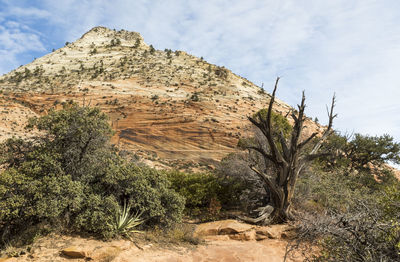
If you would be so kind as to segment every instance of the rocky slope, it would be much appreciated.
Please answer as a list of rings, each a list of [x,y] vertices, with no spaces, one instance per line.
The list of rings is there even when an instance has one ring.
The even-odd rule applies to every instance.
[[[203,60],[181,51],[157,50],[146,44],[138,33],[125,31],[116,31],[101,27],[95,27],[73,43],[68,43],[63,47],[28,64],[0,77],[0,140],[13,136],[28,136],[22,126],[30,116],[45,114],[51,107],[59,107],[70,99],[84,105],[98,106],[110,116],[110,121],[116,132],[113,141],[122,149],[130,150],[143,157],[161,164],[175,165],[181,162],[208,163],[212,160],[218,160],[234,150],[238,140],[241,136],[249,134],[250,127],[246,117],[264,107],[269,102],[269,95],[256,85],[225,68],[210,64]],[[284,114],[291,108],[279,99],[276,104],[275,110]],[[322,128],[309,119],[306,132]]]

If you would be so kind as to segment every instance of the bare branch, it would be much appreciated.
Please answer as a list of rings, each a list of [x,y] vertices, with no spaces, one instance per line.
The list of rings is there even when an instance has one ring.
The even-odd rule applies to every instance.
[[[283,134],[282,129],[279,134],[280,143],[282,148],[283,153],[286,159],[288,158],[290,153],[287,145],[286,140]]]
[[[267,185],[270,190],[276,193],[278,193],[277,186],[263,173],[258,170],[252,166],[250,166],[251,170],[255,172]]]
[[[302,159],[306,162],[308,162],[318,158],[331,155],[331,153],[319,153],[317,154],[311,154],[307,155]]]
[[[275,96],[278,85],[279,79],[281,78],[277,77],[275,84],[274,89],[272,93],[271,98],[269,103],[267,115],[265,121],[262,117],[260,112],[257,113],[258,121],[251,117],[247,117],[254,125],[260,129],[266,138],[271,151],[271,154],[274,159],[276,159],[276,162],[285,162],[285,160],[282,156],[278,149],[272,136],[271,119],[273,104],[275,100]]]
[[[256,151],[260,153],[266,158],[274,163],[276,163],[276,160],[271,156],[273,155],[271,155],[266,152],[262,148],[253,146],[250,146],[245,148],[250,149],[251,149]]]
[[[265,123],[265,127],[266,127],[268,131],[266,135],[269,145],[271,149],[271,152],[274,157],[278,158],[278,161],[282,161],[283,160],[276,146],[272,136],[271,127],[271,116],[272,114],[273,104],[275,100],[275,96],[278,85],[278,83],[280,79],[280,77],[277,77],[275,84],[274,89],[272,93],[271,100],[270,99],[267,115]],[[259,113],[259,117],[261,121],[261,116]]]
[[[289,115],[290,114],[292,113],[292,109],[289,109],[285,116],[286,119]]]
[[[300,149],[306,145],[308,143],[319,133],[316,132],[314,133],[308,138],[299,144],[298,147]]]
[[[278,76],[269,104],[266,118],[263,118],[260,111],[255,117],[248,117],[249,120],[260,130],[268,144],[269,151],[266,151],[262,145],[247,147],[261,154],[265,163],[273,162],[275,169],[274,178],[270,177],[265,173],[255,168],[254,166],[250,166],[251,170],[255,172],[264,185],[268,190],[271,196],[271,204],[274,208],[270,218],[263,218],[257,221],[264,223],[271,221],[277,223],[284,222],[291,219],[293,216],[290,208],[297,178],[309,161],[325,155],[324,153],[318,154],[317,153],[321,146],[323,141],[331,134],[333,121],[336,116],[333,111],[335,104],[335,96],[333,96],[331,107],[328,111],[329,122],[327,127],[322,136],[312,150],[310,154],[302,155],[300,150],[315,138],[318,133],[314,133],[302,142],[300,140],[306,118],[304,112],[306,107],[305,102],[305,94],[303,90],[302,95],[301,102],[298,106],[298,112],[293,109],[288,111],[286,116],[291,115],[294,121],[293,129],[291,133],[290,142],[286,140],[282,131],[276,134],[272,127],[272,111],[279,78]],[[276,145],[278,138],[280,146]]]
[[[316,144],[312,150],[311,150],[310,154],[314,154],[319,150],[322,145],[322,144],[326,139],[333,131],[332,130],[333,121],[337,116],[337,114],[334,114],[334,109],[336,100],[335,93],[332,98],[332,101],[331,106],[329,111],[328,109],[328,116],[329,120],[327,128],[324,132],[320,139]]]

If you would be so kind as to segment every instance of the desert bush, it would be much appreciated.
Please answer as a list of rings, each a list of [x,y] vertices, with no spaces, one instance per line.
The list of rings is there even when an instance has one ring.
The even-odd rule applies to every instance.
[[[356,170],[368,169],[372,166],[377,167],[385,163],[390,162],[397,164],[400,163],[400,143],[395,142],[392,136],[387,134],[380,136],[372,136],[359,134],[357,133],[353,135],[341,135],[340,133],[336,132],[326,140],[323,146],[327,152],[332,153],[320,159],[321,163],[325,163],[327,168],[346,167],[349,169],[358,169]]]
[[[355,261],[370,262],[381,261],[385,262],[394,261],[399,261],[400,257],[400,226],[398,222],[400,218],[398,199],[396,200],[393,195],[387,195],[385,201],[390,205],[397,206],[397,213],[393,213],[388,217],[381,205],[381,199],[377,201],[369,201],[357,199],[352,209],[344,212],[329,212],[322,215],[311,215],[305,216],[299,224],[296,248],[300,246],[306,247],[303,251],[307,261],[326,261],[351,262]],[[316,252],[310,252],[309,246],[318,245],[320,251]]]
[[[289,138],[290,134],[291,133],[293,128],[290,124],[287,118],[282,115],[279,113],[272,111],[271,114],[271,119],[273,130],[274,128],[273,133],[276,138],[278,138],[278,132],[283,132],[283,134],[286,139]],[[253,115],[254,118],[258,115],[256,114],[260,114],[262,119],[265,120],[267,116],[268,112],[268,108],[266,108],[262,109]]]
[[[235,207],[245,211],[250,211],[267,204],[269,200],[269,195],[268,193],[252,170],[250,169],[248,155],[239,153],[232,153],[222,159],[216,167],[216,173],[223,183],[231,184],[232,187],[238,187],[238,193],[234,199],[233,199],[231,207]],[[242,141],[244,144],[246,141]]]
[[[149,51],[150,49],[150,54],[154,54],[155,53],[155,49],[152,44],[151,46],[150,44]]]
[[[6,241],[36,225],[64,225],[65,230],[88,233],[107,238],[111,237],[118,233],[113,226],[116,215],[125,201],[129,202],[133,212],[141,212],[145,221],[144,226],[168,226],[180,221],[184,207],[184,199],[171,188],[171,184],[164,174],[148,167],[139,167],[122,159],[109,142],[112,133],[107,116],[95,108],[80,107],[75,104],[67,104],[61,111],[51,111],[47,116],[31,119],[29,128],[39,129],[42,135],[29,141],[13,138],[0,145],[1,155],[0,163],[5,169],[0,175],[0,235]]]
[[[400,218],[400,183],[388,169],[382,171],[387,179],[383,180],[371,179],[371,173],[367,170],[350,170],[346,168],[331,169],[328,173],[317,165],[299,178],[296,190],[295,204],[299,213],[299,237],[291,247],[295,249],[303,248],[308,261],[397,261],[400,257],[400,226],[398,222]],[[309,246],[319,245],[320,252],[311,252]]]
[[[108,122],[108,116],[101,112],[99,108],[81,107],[74,103],[64,104],[62,110],[57,111],[53,110],[47,115],[37,118],[30,119],[28,129],[36,128],[40,131],[45,132],[43,136],[36,138],[36,142],[39,143],[38,148],[57,156],[63,170],[75,179],[79,180],[94,176],[94,172],[100,172],[97,170],[103,170],[107,160],[115,156],[115,152],[109,142],[113,132]]]
[[[174,187],[164,173],[148,167],[139,167],[133,164],[123,164],[113,165],[107,170],[105,175],[100,179],[101,191],[108,194],[112,194],[118,197],[121,201],[125,199],[129,200],[130,205],[133,210],[142,212],[142,217],[147,225],[160,224],[164,226],[168,226],[174,223],[179,222],[184,208],[185,202],[184,198],[174,191]]]
[[[371,189],[359,182],[359,173],[350,173],[344,169],[339,169],[335,171],[326,172],[322,171],[315,166],[313,169],[309,170],[300,176],[297,183],[294,200],[295,206],[299,209],[305,208],[305,209],[314,207],[317,210],[323,210],[330,209],[338,212],[347,210],[352,207],[352,202],[363,197],[367,197],[371,193]]]
[[[93,234],[101,237],[107,239],[116,236],[118,232],[113,225],[115,222],[115,216],[118,212],[120,205],[115,196],[111,195],[106,195],[98,194],[92,192],[84,194],[83,200],[82,207],[76,212],[72,215],[71,222],[69,226],[73,231],[83,233],[83,232]]]
[[[196,226],[195,224],[179,223],[170,228],[163,229],[156,226],[144,232],[141,236],[143,236],[146,241],[154,242],[160,244],[164,246],[174,244],[183,245],[188,244],[193,245],[197,245],[205,241],[201,239],[197,236],[194,236],[194,231]]]
[[[226,208],[231,207],[237,203],[242,190],[243,190],[243,185],[239,182],[229,178],[222,179],[222,178],[210,173],[187,173],[175,171],[167,171],[165,173],[172,185],[173,189],[186,199],[185,209],[186,207],[186,213],[190,215],[196,215],[207,209],[210,213],[220,211],[212,209]]]
[[[382,164],[388,161],[397,162],[399,153],[398,144],[394,142],[392,137],[386,135],[378,137],[364,136],[357,133],[354,137],[345,136],[335,133],[324,143],[325,151],[331,154],[317,160],[314,165],[299,177],[296,189],[294,202],[297,210],[299,219],[298,238],[288,250],[302,249],[307,261],[398,261],[400,257],[400,202],[400,184],[391,170]],[[318,246],[319,252],[313,252],[309,247]]]
[[[219,185],[216,177],[211,174],[207,174],[185,173],[176,171],[166,172],[168,178],[171,182],[174,189],[181,195],[185,197],[186,201],[186,208],[191,209],[197,207],[206,207],[209,203],[211,199],[216,197],[220,186]]]
[[[32,148],[32,142],[18,138],[14,138],[12,139],[8,139],[2,143],[0,143],[0,166],[3,166],[3,168],[10,168],[21,165],[22,162],[24,162],[28,152],[33,149]]]

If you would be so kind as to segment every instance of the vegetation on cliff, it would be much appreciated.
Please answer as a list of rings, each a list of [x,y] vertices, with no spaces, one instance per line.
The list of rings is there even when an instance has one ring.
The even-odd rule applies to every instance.
[[[107,116],[97,108],[80,107],[75,104],[65,104],[63,110],[52,111],[46,116],[31,119],[29,128],[35,128],[41,131],[41,135],[30,140],[10,139],[1,145],[1,164],[4,170],[0,176],[0,233],[3,243],[18,235],[22,236],[30,232],[52,228],[78,232],[86,232],[106,238],[116,235],[115,225],[116,217],[124,203],[128,203],[131,210],[140,213],[145,225],[149,226],[156,225],[167,226],[180,221],[184,207],[184,198],[171,189],[171,184],[165,175],[153,169],[143,166],[137,166],[122,159],[115,148],[109,142],[112,132]]]

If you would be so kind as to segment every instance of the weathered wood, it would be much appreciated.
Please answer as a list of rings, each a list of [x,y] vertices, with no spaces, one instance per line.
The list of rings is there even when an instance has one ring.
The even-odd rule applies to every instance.
[[[273,211],[269,213],[260,213],[258,218],[245,218],[246,221],[260,224],[277,223],[281,223],[293,219],[291,208],[291,204],[297,179],[301,172],[310,161],[324,155],[324,153],[317,154],[324,141],[332,132],[333,119],[337,116],[334,112],[335,100],[335,95],[333,96],[331,106],[328,112],[329,122],[327,128],[312,149],[309,154],[303,154],[302,149],[315,138],[317,137],[318,133],[314,133],[306,139],[300,142],[303,125],[306,119],[304,115],[305,106],[305,95],[303,90],[300,106],[299,104],[297,114],[292,109],[291,116],[295,122],[288,142],[284,137],[282,132],[278,134],[280,146],[279,148],[274,140],[271,121],[272,110],[275,99],[276,92],[280,78],[277,77],[268,107],[267,117],[263,119],[259,111],[255,117],[248,117],[249,121],[260,130],[267,142],[269,153],[261,145],[255,146],[249,146],[248,149],[260,153],[265,161],[271,161],[276,169],[274,176],[270,176],[250,165],[250,167],[258,176],[270,193],[271,203],[273,207]]]

